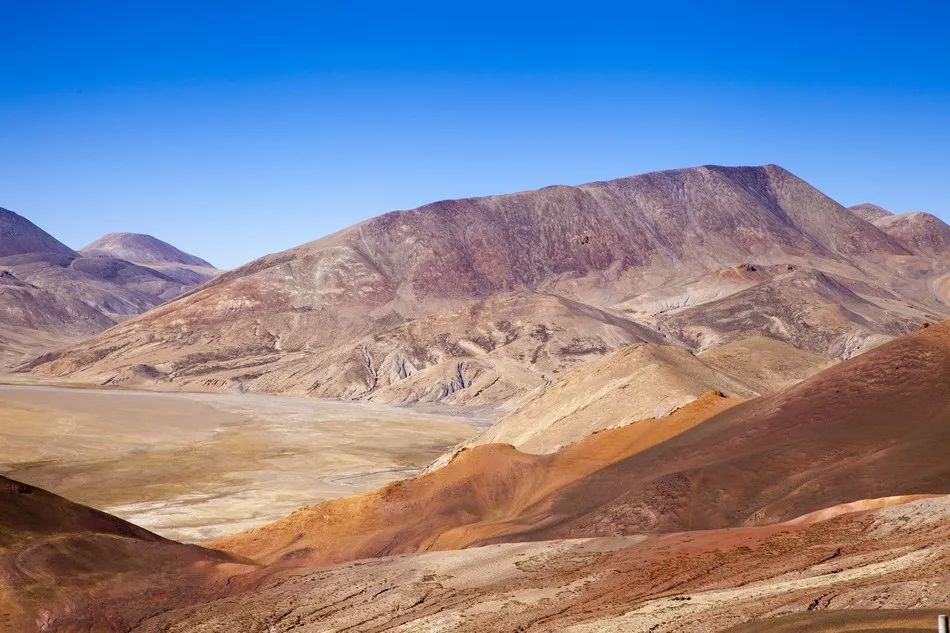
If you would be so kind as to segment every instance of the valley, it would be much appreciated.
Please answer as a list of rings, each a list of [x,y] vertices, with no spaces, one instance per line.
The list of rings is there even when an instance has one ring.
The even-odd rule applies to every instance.
[[[367,403],[352,403],[257,395],[160,393],[142,391],[0,384],[0,474],[34,485],[53,489],[73,500],[103,510],[172,539],[190,543],[219,537],[277,519],[303,505],[360,492],[418,472],[448,448],[474,435],[477,426],[487,423],[482,419],[467,419]]]

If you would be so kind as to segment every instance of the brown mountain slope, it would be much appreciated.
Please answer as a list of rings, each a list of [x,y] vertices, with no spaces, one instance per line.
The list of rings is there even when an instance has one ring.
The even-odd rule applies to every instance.
[[[186,381],[192,388],[204,378],[204,388],[307,392],[315,387],[315,377],[341,353],[362,355],[362,340],[428,314],[446,314],[490,297],[525,291],[551,293],[601,309],[668,283],[683,281],[744,262],[807,265],[858,278],[894,275],[894,258],[912,257],[902,245],[778,166],[741,168],[707,167],[668,171],[572,187],[552,187],[516,194],[439,202],[413,210],[388,213],[304,246],[263,258],[220,277],[196,292],[76,347],[36,368],[41,373],[108,380],[126,367],[161,362],[176,385]],[[373,397],[352,380],[320,380],[320,395]],[[380,367],[404,353],[386,346],[364,360],[367,366]],[[443,362],[419,358],[418,372]],[[437,386],[419,385],[423,394],[437,392]],[[220,372],[238,369],[251,378]],[[920,288],[903,284],[916,294]]]
[[[451,549],[467,546],[486,538],[520,530],[543,519],[543,509],[551,495],[564,486],[618,460],[641,451],[703,422],[710,416],[737,403],[712,392],[665,418],[640,421],[625,427],[604,431],[550,455],[525,454],[504,443],[479,446],[459,452],[447,466],[422,476],[398,482],[369,493],[304,508],[279,521],[211,543],[212,547],[250,556],[267,563],[285,561],[293,565],[333,562],[430,549]]]
[[[252,570],[253,566],[222,553],[172,542],[110,515],[73,503],[45,491],[0,476],[0,631],[14,633],[30,631],[126,630],[144,617],[176,604],[186,604],[198,587],[214,595],[213,585],[227,575]]]
[[[739,399],[775,392],[791,386],[833,364],[831,359],[799,350],[783,342],[763,337],[753,337],[704,352],[698,357],[681,348],[651,344],[631,345],[575,368],[524,399],[515,410],[501,418],[489,429],[462,446],[467,447],[492,443],[507,443],[529,453],[549,453],[604,429],[626,425],[635,420],[662,416],[711,390]],[[454,452],[448,452],[429,468],[444,466]]]
[[[783,392],[746,402],[613,461],[596,458],[599,434],[552,455],[532,456],[503,445],[486,445],[463,452],[446,467],[366,495],[305,508],[283,520],[216,543],[219,547],[272,560],[336,561],[408,551],[459,547],[483,542],[578,537],[716,528],[781,521],[829,506],[860,499],[909,494],[950,493],[950,467],[943,453],[950,436],[950,321],[907,336],[828,369]],[[653,425],[668,428],[663,420],[640,422],[611,431],[613,439],[634,436]],[[560,460],[585,466],[560,471],[553,486],[542,485]],[[678,413],[685,417],[707,402],[699,401]]]
[[[487,299],[461,309],[427,315],[323,351],[321,364],[314,363],[313,353],[280,354],[263,347],[252,360],[238,350],[216,347],[217,340],[209,338],[206,346],[195,346],[187,358],[170,362],[164,346],[137,347],[135,337],[115,337],[118,348],[101,361],[90,363],[85,352],[76,351],[44,368],[58,373],[67,367],[75,377],[114,383],[133,359],[153,368],[153,374],[188,388],[238,384],[249,390],[305,394],[321,397],[367,397],[384,402],[445,400],[449,402],[477,404],[480,397],[496,403],[537,387],[560,372],[606,352],[635,342],[664,340],[652,330],[590,306],[553,295],[534,293],[513,293]],[[149,321],[148,336],[155,337],[172,334],[162,320]]]
[[[803,351],[776,339],[762,336],[754,336],[710,349],[698,355],[703,362],[726,375],[736,379],[763,395],[783,390],[796,384],[835,363],[833,359],[824,356]]]
[[[945,254],[950,250],[950,227],[940,219],[928,213],[920,212],[909,212],[899,215],[886,217],[875,220],[874,224],[904,245],[909,251],[931,256]]]
[[[633,536],[507,544],[360,561],[335,567],[278,572],[253,591],[171,611],[146,620],[136,631],[143,633],[209,633],[232,629],[248,633],[290,630],[300,633],[329,631],[497,633],[514,631],[586,633],[688,633],[743,632],[848,633],[934,631],[935,614],[950,605],[950,498],[942,497],[892,505],[901,498],[868,504],[868,511],[846,514],[827,521],[692,532],[652,537]]]
[[[61,298],[46,290],[22,281],[7,271],[0,271],[0,327],[0,364],[13,365],[45,345],[53,347],[71,342],[70,334],[87,336],[101,331],[114,324],[112,320],[94,308],[77,299]]]
[[[295,568],[279,565],[264,568],[230,560],[218,553],[159,540],[104,515],[9,480],[0,479],[0,525],[17,529],[27,538],[11,547],[0,543],[0,630],[4,633],[64,633],[77,631],[191,633],[238,630],[247,633],[346,631],[443,631],[476,632],[524,630],[596,633],[715,631],[766,631],[857,631],[863,622],[877,630],[912,631],[949,601],[950,497],[875,499],[782,524],[651,536],[633,536],[507,544],[362,561],[331,567]]]
[[[467,446],[496,443],[510,444],[523,451],[531,453],[550,453],[606,428],[622,426],[641,419],[661,417],[710,391],[719,391],[731,397],[745,399],[759,394],[741,382],[717,371],[681,348],[651,344],[629,346],[578,367],[547,385],[538,393],[472,441]]]
[[[940,493],[950,490],[950,467],[940,455],[950,433],[950,324],[946,321],[884,345],[851,360],[832,367],[783,392],[744,403],[659,446],[604,469],[564,490],[551,506],[552,521],[531,536],[537,538],[571,534],[612,533],[616,530],[659,531],[720,527],[785,520],[816,509],[856,499],[920,493]]]

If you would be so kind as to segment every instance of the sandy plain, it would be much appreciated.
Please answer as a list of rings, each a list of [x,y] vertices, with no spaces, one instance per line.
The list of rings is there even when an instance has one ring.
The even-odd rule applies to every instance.
[[[489,420],[359,402],[345,402],[263,395],[171,393],[110,389],[84,389],[46,385],[0,384],[0,473],[113,514],[172,539],[191,542],[215,538],[274,520],[304,505],[375,488],[396,479],[414,475],[446,449],[475,435]]]

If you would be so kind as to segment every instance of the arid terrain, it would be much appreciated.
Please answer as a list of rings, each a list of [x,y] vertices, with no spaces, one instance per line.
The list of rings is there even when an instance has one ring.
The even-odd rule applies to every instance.
[[[618,631],[761,631],[924,630],[950,601],[949,469],[944,458],[950,415],[950,324],[945,321],[819,372],[798,385],[741,404],[713,391],[665,418],[640,421],[599,433],[549,455],[531,455],[501,444],[466,449],[442,468],[365,494],[309,506],[273,523],[196,547],[170,542],[129,524],[5,478],[0,493],[3,511],[3,623],[8,630],[251,631]],[[149,600],[128,600],[147,586]]]
[[[582,185],[441,202],[375,217],[330,235],[225,272],[150,236],[114,232],[75,252],[15,213],[0,211],[0,360],[7,373],[0,387],[0,632],[26,632],[543,632],[602,633],[932,631],[936,614],[950,611],[950,229],[926,212],[896,214],[870,203],[847,208],[779,166],[683,168]]]
[[[446,449],[476,432],[468,420],[366,403],[339,403],[295,398],[226,394],[162,394],[136,391],[0,385],[0,474],[41,487],[54,489],[72,500],[98,508],[167,537],[190,542],[208,539],[271,521],[314,501],[360,492],[418,472]]]

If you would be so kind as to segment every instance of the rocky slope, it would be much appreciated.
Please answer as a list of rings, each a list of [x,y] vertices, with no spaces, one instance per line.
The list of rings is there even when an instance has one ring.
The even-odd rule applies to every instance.
[[[876,225],[894,238],[911,251],[927,255],[940,255],[950,250],[950,227],[940,219],[930,214],[922,212],[910,212],[901,215],[889,216],[875,221]]]
[[[739,381],[762,396],[784,390],[798,383],[835,363],[834,359],[800,350],[779,340],[762,336],[753,336],[708,350],[698,355],[699,359],[716,370]]]
[[[510,631],[589,633],[690,633],[695,631],[741,633],[834,633],[876,631],[927,633],[935,630],[936,616],[950,600],[950,531],[950,497],[916,500],[905,498],[871,500],[831,519],[770,526],[688,532],[657,537],[632,536],[506,544],[361,561],[322,569],[299,569],[274,575],[261,589],[174,610],[146,620],[136,632],[199,633],[233,629],[256,633],[279,631],[429,632],[452,631],[476,633]]]
[[[712,349],[697,356],[682,348],[652,344],[635,344],[586,363],[550,382],[483,433],[455,450],[483,444],[504,443],[530,453],[550,453],[604,429],[623,426],[640,419],[662,417],[710,391],[715,391],[732,398],[745,399],[786,389],[835,363],[831,359],[799,350],[775,339],[754,337]],[[449,452],[429,468],[443,466],[455,452]]]
[[[942,455],[950,425],[950,324],[950,320],[894,341],[817,374],[790,389],[717,412],[714,405],[698,401],[679,412],[689,423],[637,422],[609,432],[609,446],[632,446],[606,459],[599,455],[603,434],[598,434],[551,455],[529,455],[504,445],[485,445],[461,452],[445,467],[366,495],[305,508],[279,522],[215,543],[219,547],[268,560],[339,561],[383,554],[460,547],[492,541],[535,540],[721,528],[777,522],[851,500],[899,495],[950,493],[950,467]],[[661,442],[640,444],[636,438],[656,424],[666,430]]]
[[[195,292],[69,350],[33,364],[35,372],[86,381],[135,383],[133,368],[147,366],[149,375],[191,389],[234,389],[406,401],[448,398],[457,401],[504,401],[573,364],[575,357],[602,354],[639,340],[677,343],[696,350],[757,334],[768,334],[818,353],[845,357],[947,313],[947,302],[933,280],[947,271],[945,259],[919,255],[778,166],[741,168],[707,167],[668,171],[572,187],[553,187],[515,194],[439,202],[412,210],[388,213],[304,246],[263,258],[220,277]],[[689,309],[751,288],[738,317],[725,323],[715,309],[683,315],[666,328],[663,304],[691,283]],[[519,313],[512,303],[561,301],[558,318],[532,323],[532,310],[550,310],[543,306]],[[537,326],[579,343],[553,346],[530,340]],[[575,325],[594,321],[598,333],[586,342]],[[723,272],[746,264],[751,278],[726,279]],[[843,296],[850,297],[847,308],[837,313],[833,305]],[[784,279],[789,265],[804,279]],[[426,340],[430,328],[443,339]]]
[[[950,226],[932,214],[920,211],[913,211],[897,215],[876,205],[866,203],[850,207],[852,212],[876,226],[892,237],[910,252],[930,256],[942,256],[950,247]]]
[[[250,571],[255,567],[226,554],[170,541],[110,515],[79,505],[40,489],[0,476],[0,632],[97,630],[102,631],[127,630],[143,617],[174,604],[187,604],[190,593],[200,587],[213,594],[215,585],[233,573]]]
[[[758,394],[749,386],[712,368],[683,348],[650,344],[641,344],[626,347],[583,365],[551,382],[514,411],[502,418],[486,431],[465,446],[497,443],[510,444],[523,451],[531,453],[550,453],[604,429],[626,425],[637,420],[662,417],[710,391],[717,391],[734,398],[745,399]]]
[[[507,544],[367,560],[332,567],[257,566],[216,552],[160,540],[126,524],[10,480],[0,479],[0,503],[19,512],[0,513],[0,534],[17,533],[16,540],[0,542],[4,584],[0,585],[0,631],[14,633],[77,631],[191,633],[237,630],[249,633],[346,631],[570,631],[574,633],[652,631],[660,633],[785,631],[825,633],[863,630],[930,631],[940,606],[950,600],[947,581],[950,504],[948,497],[901,497],[863,500],[776,525],[690,532],[654,537],[641,535]]]
[[[0,209],[0,272],[4,280],[0,285],[0,324],[6,327],[0,335],[0,363],[7,365],[17,364],[48,349],[60,347],[99,332],[131,316],[141,313],[189,290],[209,277],[212,269],[189,265],[185,275],[179,275],[166,264],[137,263],[102,252],[89,255],[72,250],[26,219],[6,209]]]

